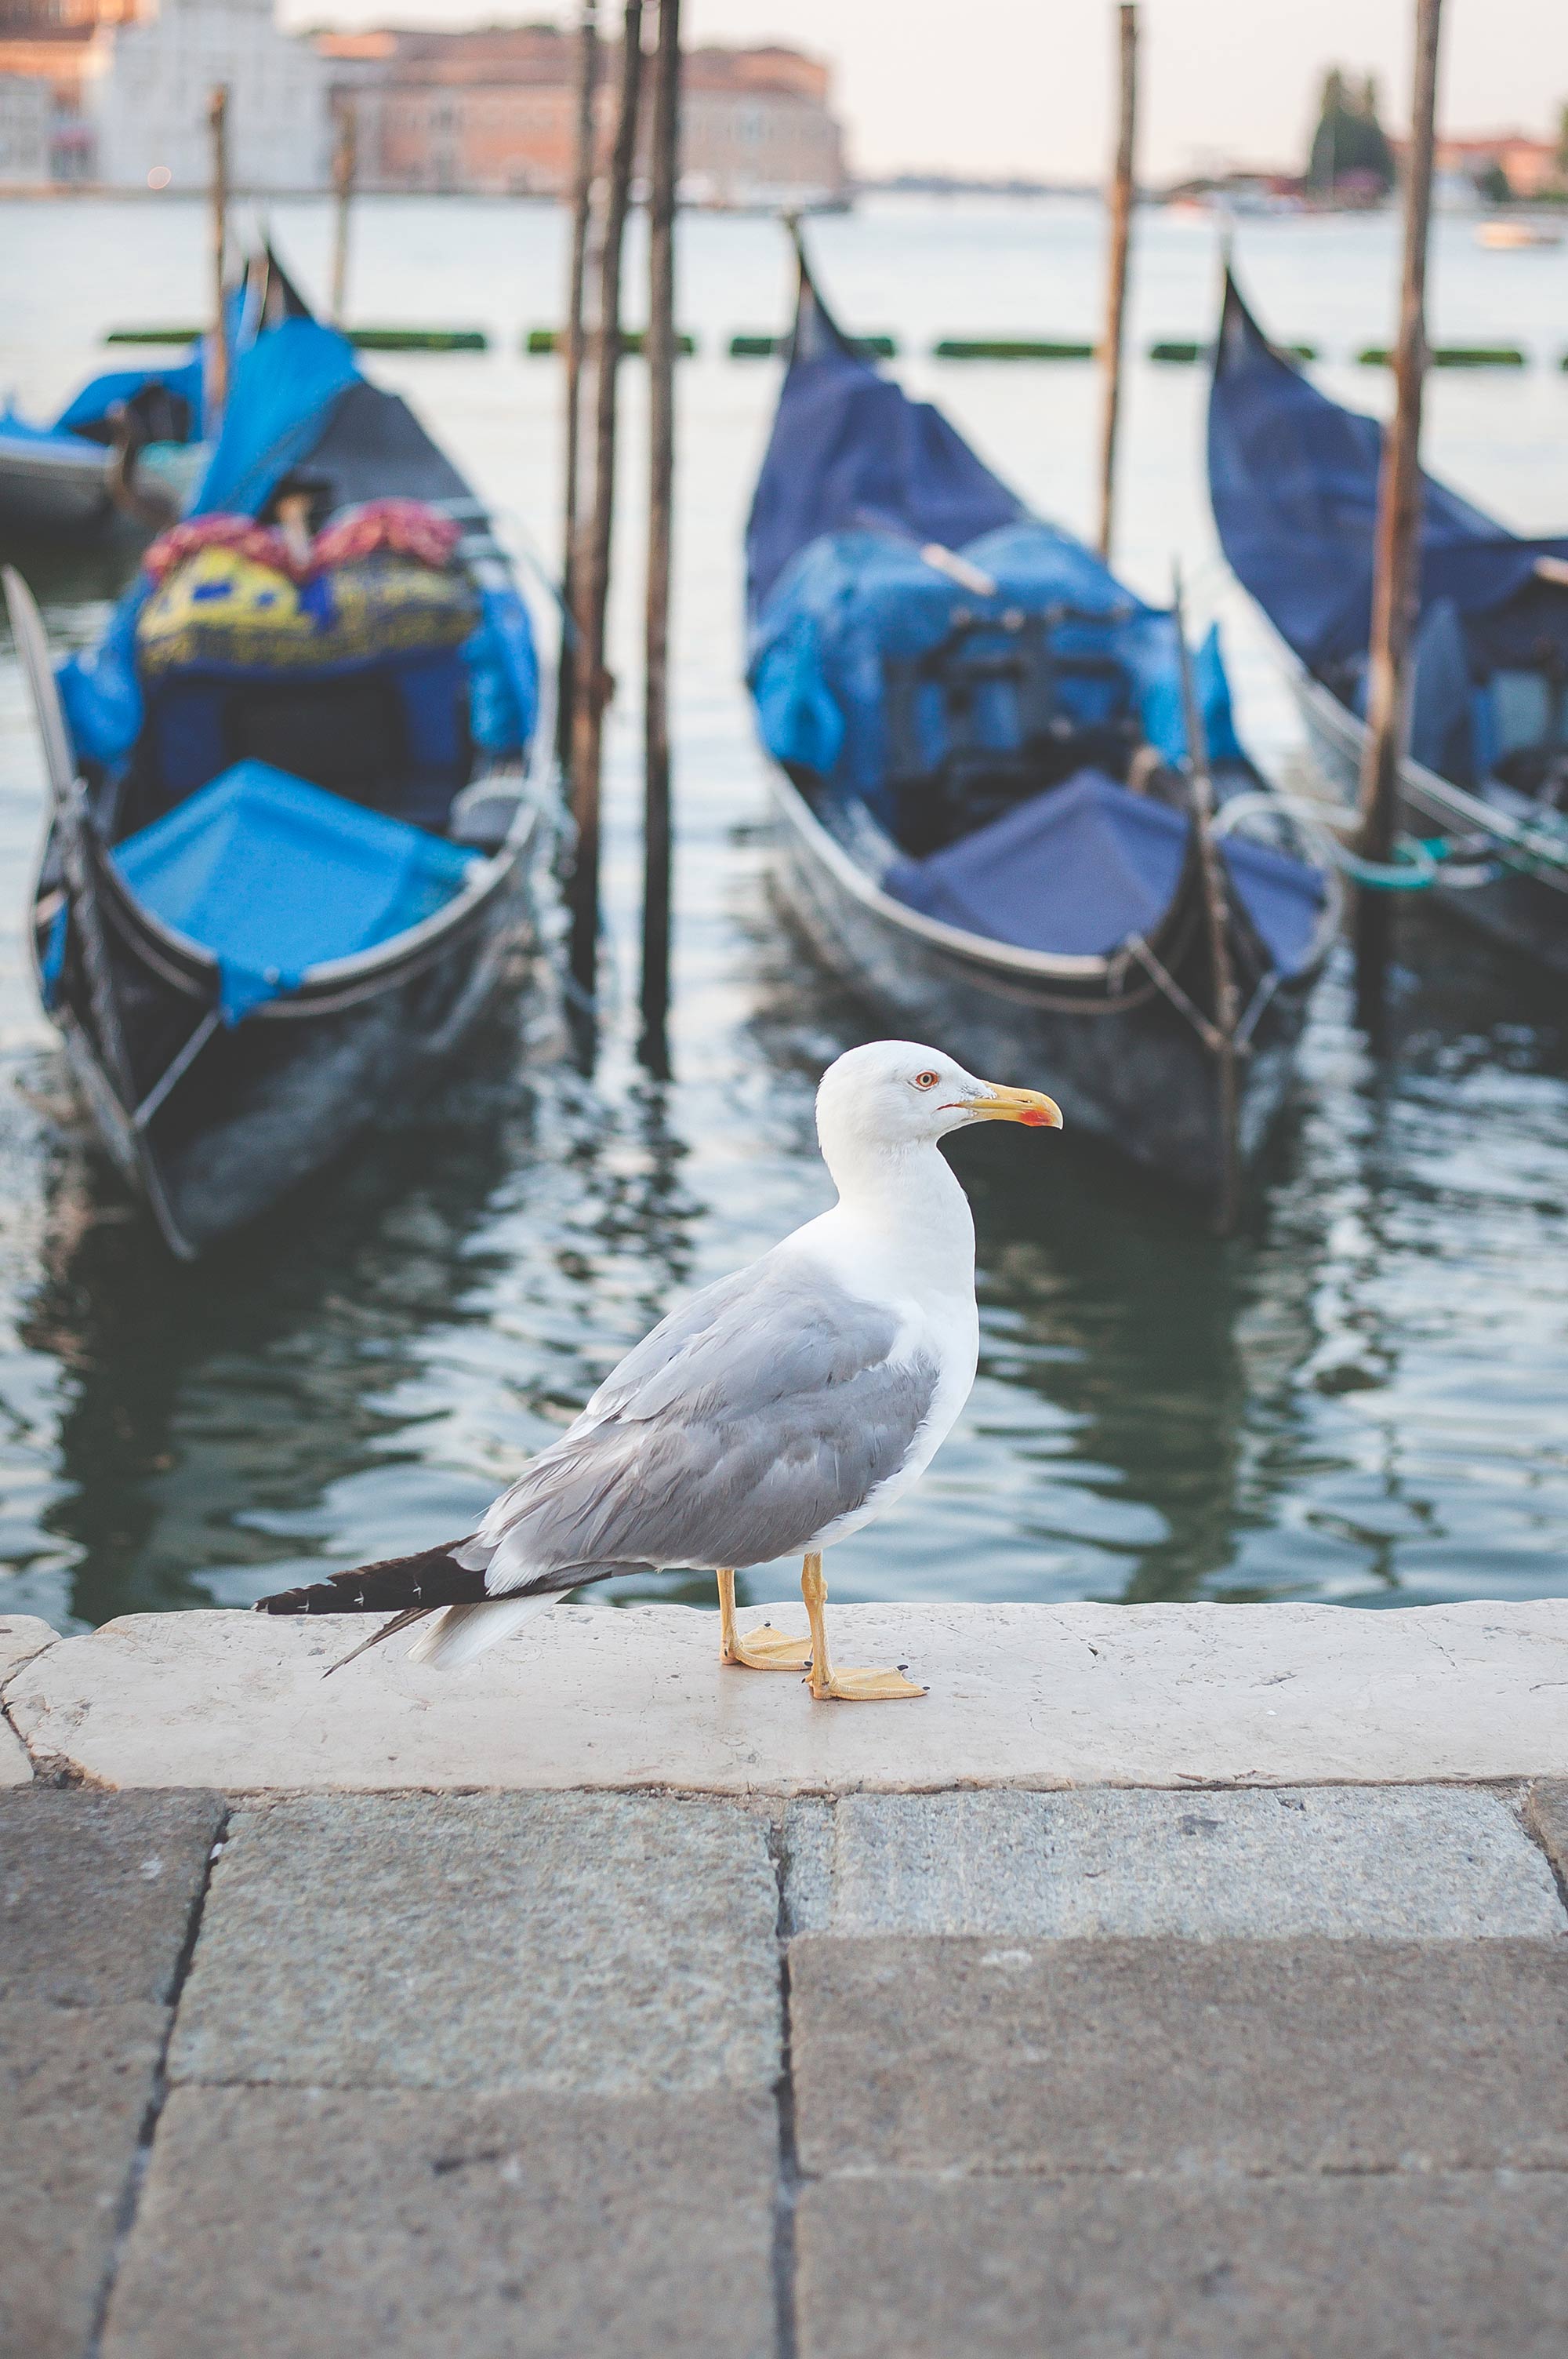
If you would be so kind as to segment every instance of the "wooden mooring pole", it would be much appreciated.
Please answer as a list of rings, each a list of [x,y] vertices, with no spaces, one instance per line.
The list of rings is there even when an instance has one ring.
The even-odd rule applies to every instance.
[[[580,32],[567,316],[565,334],[565,476],[563,507],[562,627],[557,677],[557,751],[563,770],[569,766],[573,710],[577,555],[580,503],[582,385],[584,342],[584,300],[595,160],[595,104],[599,73],[597,0],[584,0]]]
[[[228,203],[228,166],[227,125],[229,90],[226,84],[216,85],[211,92],[208,114],[211,148],[210,205],[213,301],[212,347],[204,403],[211,429],[221,422],[227,398],[229,363],[226,314],[226,255]]]
[[[1405,163],[1403,270],[1400,329],[1395,359],[1396,408],[1384,438],[1377,518],[1368,686],[1368,722],[1359,781],[1360,854],[1368,861],[1387,864],[1392,857],[1398,813],[1399,777],[1406,734],[1407,659],[1418,592],[1422,502],[1419,450],[1426,364],[1425,281],[1431,205],[1442,0],[1416,0],[1414,80],[1411,135]],[[1381,1041],[1386,1027],[1388,972],[1393,940],[1393,895],[1362,887],[1357,891],[1354,918],[1357,1020],[1375,1040]]]
[[[1206,734],[1187,636],[1179,569],[1173,582],[1173,617],[1176,632],[1184,733],[1187,746],[1190,809],[1200,872],[1210,970],[1213,1038],[1207,1043],[1215,1059],[1220,1183],[1213,1211],[1213,1225],[1219,1235],[1231,1234],[1240,1207],[1239,1077],[1238,1032],[1240,1012],[1230,940],[1227,882],[1214,829],[1215,799]]]
[[[642,1051],[644,1062],[659,1076],[666,1075],[670,941],[671,828],[668,658],[674,459],[675,309],[675,228],[678,171],[680,94],[680,0],[660,0],[651,131],[649,215],[649,310],[645,349],[648,375],[649,492],[646,583],[644,726],[644,884],[642,980]]]
[[[606,192],[599,300],[592,351],[594,412],[592,506],[575,582],[578,642],[574,659],[571,794],[576,839],[571,884],[571,974],[579,995],[590,1003],[595,995],[599,921],[600,815],[603,720],[611,685],[604,662],[612,530],[621,328],[620,296],[622,244],[633,168],[641,85],[643,0],[625,0],[619,112]]]
[[[1112,546],[1115,470],[1125,336],[1125,316],[1133,200],[1136,122],[1138,11],[1134,0],[1122,0],[1119,9],[1119,105],[1118,140],[1110,197],[1110,243],[1106,318],[1100,356],[1103,384],[1098,549],[1102,559],[1108,563]]]
[[[352,97],[342,93],[337,100],[331,179],[336,201],[330,312],[333,324],[341,329],[345,325],[349,258],[351,206],[357,169],[357,112]]]

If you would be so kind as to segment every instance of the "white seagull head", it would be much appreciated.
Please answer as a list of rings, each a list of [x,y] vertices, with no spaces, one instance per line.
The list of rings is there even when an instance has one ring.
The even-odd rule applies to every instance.
[[[1063,1118],[1054,1100],[1039,1092],[1005,1086],[979,1079],[950,1057],[920,1043],[885,1039],[856,1048],[840,1056],[824,1073],[816,1096],[816,1125],[823,1155],[830,1169],[871,1152],[897,1152],[934,1146],[946,1133],[982,1121],[1004,1121],[1060,1129]]]

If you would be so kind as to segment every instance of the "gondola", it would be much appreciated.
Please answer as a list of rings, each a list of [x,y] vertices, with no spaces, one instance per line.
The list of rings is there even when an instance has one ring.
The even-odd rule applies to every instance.
[[[173,365],[107,372],[88,382],[48,425],[30,422],[8,402],[0,412],[0,536],[29,542],[60,539],[75,543],[146,533],[179,514],[211,456],[211,438],[217,426],[209,388],[211,337],[203,337]],[[241,282],[227,299],[227,326],[232,359],[248,348],[265,328],[306,308],[272,254],[263,247],[249,258]]]
[[[1237,743],[1217,635],[1192,658],[1187,686],[1174,618],[1133,596],[1080,541],[1030,514],[933,407],[909,399],[834,324],[802,256],[797,311],[784,384],[748,526],[749,678],[780,823],[783,891],[817,950],[887,1024],[946,1044],[980,1071],[1042,1081],[1060,1102],[1068,1124],[1217,1207],[1233,1197],[1286,1093],[1306,1004],[1335,931],[1335,892]],[[1199,707],[1220,814],[1209,828],[1187,768],[1187,703]]]
[[[38,709],[52,802],[29,924],[39,987],[103,1147],[146,1199],[169,1247],[187,1259],[274,1205],[436,1072],[498,991],[530,939],[532,865],[549,832],[547,797],[525,769],[536,714],[537,672],[527,613],[481,502],[400,399],[365,382],[344,339],[308,317],[290,317],[238,357],[222,433],[190,517],[155,543],[97,647],[51,671],[37,607],[17,574],[5,576],[13,623]]]
[[[1411,667],[1408,752],[1400,771],[1401,823],[1424,852],[1434,897],[1475,927],[1558,973],[1568,973],[1568,538],[1520,538],[1433,478],[1423,475],[1419,599]],[[1377,421],[1341,408],[1311,386],[1293,358],[1271,346],[1227,272],[1208,416],[1208,476],[1215,520],[1228,565],[1272,625],[1314,752],[1329,782],[1349,800],[1357,795],[1363,747],[1376,515],[1383,433]]]

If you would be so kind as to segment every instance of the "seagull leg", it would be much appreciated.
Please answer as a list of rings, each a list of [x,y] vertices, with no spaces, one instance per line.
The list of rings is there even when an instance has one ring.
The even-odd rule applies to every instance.
[[[811,1627],[810,1691],[814,1700],[867,1701],[919,1698],[928,1690],[912,1682],[899,1670],[875,1671],[862,1669],[833,1670],[829,1655],[825,1614],[827,1590],[820,1552],[805,1556],[801,1585]]]
[[[810,1639],[793,1639],[765,1625],[743,1636],[737,1629],[735,1618],[735,1577],[733,1569],[718,1570],[720,1614],[721,1659],[725,1665],[765,1670],[799,1670],[807,1668],[811,1658]]]

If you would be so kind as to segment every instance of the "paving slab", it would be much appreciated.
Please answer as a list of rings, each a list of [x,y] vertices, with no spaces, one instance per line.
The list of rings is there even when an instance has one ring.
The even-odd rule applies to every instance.
[[[0,2000],[36,1998],[70,2008],[169,1998],[224,1810],[223,1798],[209,1793],[107,1795],[36,1787],[0,1795]]]
[[[75,2010],[33,2000],[0,2004],[0,2350],[10,2359],[83,2359],[90,2344],[167,2029],[167,2011],[145,2002]]]
[[[1562,1942],[1500,1941],[1407,1944],[1336,1940],[1211,1942],[805,1937],[791,1949],[791,2029],[798,2150],[807,2172],[877,2169],[1010,2171],[1226,2169],[1242,2172],[1568,2167],[1568,1952]]]
[[[773,2359],[774,2316],[771,2258],[777,2118],[769,2102],[729,2095],[480,2098],[449,2093],[180,2089],[166,2111],[109,2310],[101,2359]]]
[[[1568,2345],[1568,2240],[1563,2236],[1563,2184],[1556,2176],[1477,2174],[1237,2181],[1201,2176],[1174,2180],[833,2180],[806,2190],[797,2219],[798,2359],[1558,2359]]]
[[[716,2088],[771,2091],[781,2067],[777,1895],[765,1818],[729,1801],[592,1795],[314,1797],[238,1816],[215,1872],[169,2060],[174,2080],[354,2086],[620,2091]]]
[[[792,1794],[959,1787],[1476,1781],[1568,1776],[1568,1599],[1360,1613],[1314,1604],[848,1606],[829,1609],[841,1660],[914,1664],[932,1692],[898,1712],[812,1703],[802,1682],[720,1668],[714,1615],[682,1607],[560,1606],[456,1674],[407,1662],[405,1640],[374,1650],[327,1684],[319,1674],[367,1633],[360,1616],[284,1620],[225,1613],[131,1616],[50,1647],[14,1677],[6,1699],[13,1722],[35,1755],[57,1757],[91,1785],[221,1787],[233,1793],[323,1788],[644,1788]],[[780,1618],[801,1627],[797,1603]]]
[[[1568,1918],[1548,1862],[1502,1798],[1459,1788],[1307,1788],[1181,1794],[1100,1789],[1062,1795],[1017,1791],[845,1797],[829,1811],[811,1801],[790,1806],[784,1844],[788,1930],[881,1933],[1294,1939],[1316,1935],[1400,1940],[1568,1937]]]
[[[57,1632],[39,1617],[23,1615],[0,1615],[0,1698],[11,1675],[57,1640]],[[7,1722],[0,1718],[0,1788],[29,1783],[33,1776],[32,1760]]]
[[[1568,1781],[1541,1781],[1530,1790],[1526,1805],[1526,1821],[1548,1857],[1563,1887],[1568,1889]]]

